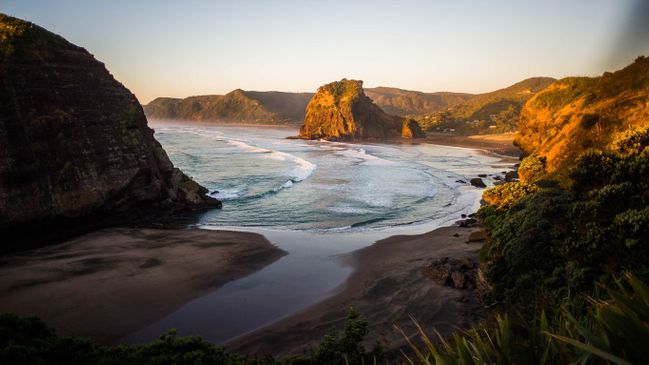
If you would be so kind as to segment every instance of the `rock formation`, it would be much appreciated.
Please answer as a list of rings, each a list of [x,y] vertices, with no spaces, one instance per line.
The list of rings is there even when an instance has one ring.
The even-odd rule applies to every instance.
[[[159,143],[155,140],[139,103],[133,94],[113,78],[103,65],[84,49],[71,44],[61,37],[31,23],[0,14],[0,135],[0,223],[1,251],[24,249],[29,243],[44,244],[106,224],[141,218],[145,215],[165,212],[220,207],[220,202],[205,195],[207,190],[186,176],[172,164]]]
[[[320,87],[307,106],[305,120],[300,132],[300,137],[306,139],[349,140],[354,141],[368,139],[397,138],[416,138],[424,136],[415,120],[408,120],[385,113],[365,95],[362,86],[362,81],[344,79],[338,82],[333,82]]]

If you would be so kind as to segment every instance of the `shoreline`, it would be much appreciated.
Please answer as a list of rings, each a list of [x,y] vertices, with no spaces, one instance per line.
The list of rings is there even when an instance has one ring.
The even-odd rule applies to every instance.
[[[58,245],[44,247],[9,256],[0,257],[0,312],[12,312],[24,316],[38,316],[62,334],[71,334],[89,337],[99,343],[111,343],[161,317],[195,298],[218,289],[228,282],[250,275],[284,256],[286,252],[272,245],[265,237],[253,233],[188,229],[183,230],[113,228],[96,231]]]
[[[319,344],[326,333],[334,326],[341,330],[350,307],[369,321],[369,332],[364,344],[370,348],[377,340],[388,350],[402,347],[406,344],[405,339],[392,327],[395,323],[410,336],[417,333],[410,319],[412,315],[423,328],[430,330],[434,328],[443,335],[448,335],[457,329],[469,327],[480,320],[481,306],[476,296],[471,291],[455,289],[439,285],[424,275],[424,268],[433,260],[448,257],[460,259],[467,257],[476,260],[482,242],[468,242],[471,233],[478,231],[480,227],[462,227],[456,225],[448,227],[442,227],[423,234],[390,236],[366,247],[338,257],[343,263],[354,267],[351,275],[326,298],[285,318],[232,340],[224,345],[233,352],[263,355],[268,354],[280,357],[307,353]]]
[[[478,135],[464,136],[435,133],[429,133],[422,141],[433,144],[456,147],[468,148],[485,151],[499,155],[518,158],[523,152],[513,144],[515,134],[511,133],[487,135]]]

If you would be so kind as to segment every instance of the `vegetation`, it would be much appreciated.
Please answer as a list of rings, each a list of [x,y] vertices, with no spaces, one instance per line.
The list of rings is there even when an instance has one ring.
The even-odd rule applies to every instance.
[[[532,155],[526,157],[522,160],[518,169],[518,175],[521,182],[528,183],[534,183],[541,179],[545,175],[546,171],[545,164],[546,166],[546,159],[537,155]]]
[[[484,191],[482,196],[485,201],[491,206],[498,209],[507,208],[529,194],[538,191],[538,185],[515,181],[493,187]]]
[[[257,357],[241,356],[228,353],[224,348],[205,341],[197,336],[178,337],[175,330],[171,330],[164,334],[157,340],[140,345],[99,346],[87,338],[58,335],[42,321],[37,318],[21,318],[12,314],[0,314],[0,364],[100,364],[104,365],[119,364],[208,364],[231,365],[280,365],[303,364],[315,365],[378,364],[382,359],[382,348],[377,344],[369,353],[361,344],[367,332],[367,321],[351,310],[340,337],[334,328],[325,336],[321,345],[308,356],[298,356],[276,361],[272,356]]]
[[[645,125],[649,119],[649,59],[640,57],[632,64],[618,71],[593,78],[579,77],[572,77],[559,80],[534,96],[526,103],[520,114],[519,133],[515,143],[528,154],[536,154],[547,158],[546,167],[551,173],[568,167],[582,154],[591,149],[607,150],[614,136],[627,130]]]
[[[427,115],[418,118],[423,127],[429,130],[443,132],[453,132],[457,134],[479,134],[516,132],[521,110],[526,101],[556,80],[551,78],[537,77],[525,80],[505,88],[493,92],[475,95],[446,109],[441,109]]]
[[[590,293],[594,288],[593,282],[610,280],[610,275],[627,269],[635,272],[643,279],[649,278],[649,195],[649,181],[646,177],[649,170],[649,155],[647,148],[647,130],[641,133],[628,133],[616,140],[616,146],[626,146],[615,153],[596,151],[585,152],[569,171],[570,184],[568,188],[561,188],[557,182],[524,197],[506,209],[502,209],[503,205],[483,207],[478,213],[490,237],[482,252],[483,258],[488,265],[486,274],[493,286],[492,300],[534,307],[543,307],[575,293]],[[506,196],[503,201],[516,199]],[[632,152],[627,146],[635,146]]]
[[[460,334],[456,334],[450,341],[440,338],[437,344],[420,327],[420,334],[423,345],[419,346],[410,341],[414,355],[412,359],[408,359],[410,364],[459,364],[463,365],[484,364],[557,364],[579,363],[586,364],[612,363],[622,365],[646,363],[649,358],[649,330],[646,325],[649,321],[649,288],[634,276],[627,274],[625,284],[618,280],[614,288],[606,288],[607,298],[603,300],[590,299],[573,301],[564,305],[562,311],[549,317],[541,310],[531,320],[518,316],[512,317],[508,315],[498,316],[492,324],[483,325]],[[589,305],[585,312],[581,311],[584,303]]]

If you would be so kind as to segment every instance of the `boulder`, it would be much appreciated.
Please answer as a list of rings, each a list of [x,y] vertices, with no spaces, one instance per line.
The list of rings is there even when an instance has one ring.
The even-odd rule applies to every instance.
[[[475,187],[481,188],[485,188],[486,186],[486,185],[481,178],[473,178],[471,179],[470,180],[470,184]]]

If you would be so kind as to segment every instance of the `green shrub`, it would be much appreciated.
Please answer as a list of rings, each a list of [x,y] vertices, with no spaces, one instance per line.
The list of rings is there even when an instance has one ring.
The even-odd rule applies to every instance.
[[[546,171],[546,159],[537,155],[531,155],[526,157],[522,160],[520,165],[518,171],[519,178],[521,182],[533,183],[541,179],[545,175]]]
[[[496,206],[500,208],[504,207],[508,207],[515,203],[524,197],[534,192],[538,191],[538,187],[536,185],[523,182],[509,182],[486,190],[483,192],[482,197],[488,204]]]

